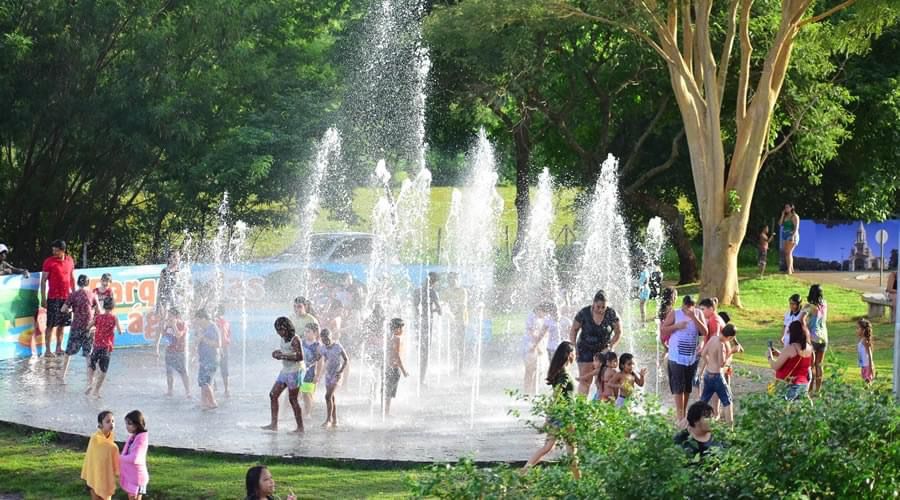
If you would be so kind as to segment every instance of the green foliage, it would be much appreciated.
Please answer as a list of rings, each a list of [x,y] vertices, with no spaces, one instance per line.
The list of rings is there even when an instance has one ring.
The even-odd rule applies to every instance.
[[[41,431],[43,432],[38,432],[28,435],[26,439],[26,442],[33,445],[42,446],[46,446],[56,441],[58,436],[55,432],[49,431]]]
[[[728,216],[739,213],[741,212],[742,206],[740,196],[736,190],[732,189],[727,192],[727,209],[726,216]]]
[[[33,266],[45,253],[48,240],[60,237],[79,243],[91,241],[92,262],[109,264],[158,258],[167,237],[186,228],[200,230],[208,225],[223,191],[229,190],[235,215],[254,225],[284,220],[304,170],[309,143],[324,131],[325,116],[333,107],[336,76],[329,53],[348,2],[198,0],[164,3],[143,0],[135,2],[27,2],[16,8],[0,8],[0,102],[5,110],[0,119],[0,237],[17,248],[17,260]]]
[[[691,455],[672,443],[676,430],[670,420],[653,401],[645,401],[641,409],[628,411],[578,398],[574,403],[553,403],[545,397],[533,400],[536,413],[552,412],[573,430],[563,435],[577,446],[582,478],[575,481],[565,463],[542,465],[521,476],[507,467],[479,468],[465,460],[456,465],[435,466],[415,482],[411,491],[416,497],[458,498],[785,498],[851,497],[888,498],[898,495],[900,483],[900,407],[895,405],[887,388],[867,389],[846,385],[834,374],[815,402],[787,402],[779,395],[755,394],[742,398],[734,429],[714,426],[714,437],[724,446],[704,457]]]

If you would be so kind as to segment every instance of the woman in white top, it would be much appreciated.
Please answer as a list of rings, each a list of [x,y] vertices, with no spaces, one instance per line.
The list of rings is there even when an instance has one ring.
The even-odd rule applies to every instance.
[[[784,347],[786,347],[790,344],[789,337],[789,327],[792,322],[800,320],[802,312],[801,308],[802,304],[802,300],[799,294],[793,294],[789,299],[789,310],[785,313],[784,318],[783,338],[782,338]]]

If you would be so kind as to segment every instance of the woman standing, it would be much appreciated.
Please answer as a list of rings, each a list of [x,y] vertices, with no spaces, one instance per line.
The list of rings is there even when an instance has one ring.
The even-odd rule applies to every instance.
[[[892,271],[888,274],[887,285],[885,291],[891,306],[891,320],[892,322],[896,321],[897,307],[898,275],[897,269],[898,265],[897,251],[893,251],[889,263],[889,267]]]
[[[790,344],[789,335],[789,328],[792,323],[801,319],[802,312],[801,308],[802,304],[802,300],[799,294],[793,294],[789,299],[789,310],[785,313],[783,323],[783,336],[782,338],[783,346],[786,347]]]
[[[781,236],[787,275],[793,274],[794,270],[793,263],[793,251],[799,243],[799,218],[792,203],[787,203],[784,207],[779,222],[781,226]]]
[[[586,396],[593,382],[592,378],[588,378],[587,374],[593,370],[594,355],[614,348],[620,339],[621,333],[621,323],[615,310],[607,305],[606,297],[603,290],[599,290],[595,295],[591,306],[584,307],[577,313],[570,330],[570,342],[575,345],[577,354],[576,358],[579,370],[579,378],[578,393]]]
[[[789,345],[780,352],[772,348],[766,353],[770,367],[774,369],[776,379],[788,383],[785,395],[785,399],[791,401],[808,395],[809,378],[808,374],[813,358],[813,348],[807,343],[807,333],[802,322],[796,321],[789,325]]]
[[[805,322],[814,353],[813,370],[813,377],[811,393],[816,394],[822,386],[824,356],[827,349],[828,335],[826,322],[827,316],[827,306],[821,286],[818,284],[814,284],[810,287],[807,299],[807,304],[802,308],[801,321]]]

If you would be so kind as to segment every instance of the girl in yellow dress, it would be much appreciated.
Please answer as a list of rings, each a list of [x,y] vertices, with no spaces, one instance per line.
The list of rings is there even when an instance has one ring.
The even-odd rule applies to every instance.
[[[110,499],[115,492],[119,470],[119,450],[114,440],[114,418],[112,412],[107,410],[102,412],[98,416],[98,431],[91,436],[86,453],[81,473],[81,477],[90,489],[92,500],[103,499]]]

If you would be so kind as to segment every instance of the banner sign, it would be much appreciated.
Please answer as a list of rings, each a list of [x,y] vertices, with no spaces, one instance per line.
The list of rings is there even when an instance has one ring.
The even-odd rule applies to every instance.
[[[229,265],[195,264],[183,267],[181,272],[189,275],[193,292],[191,302],[183,305],[192,309],[213,303],[212,296],[217,295],[225,310],[225,318],[232,323],[232,331],[239,331],[246,321],[247,337],[273,336],[272,323],[277,316],[292,314],[292,298],[297,294],[295,289],[306,271],[288,263],[248,263]],[[157,292],[162,265],[76,269],[75,276],[86,274],[90,280],[89,291],[98,286],[102,274],[109,273],[112,279],[111,287],[115,305],[114,313],[118,317],[124,334],[116,337],[116,347],[153,344],[158,336]],[[43,353],[45,313],[39,306],[40,273],[33,273],[28,280],[18,275],[0,277],[0,359]],[[311,294],[315,304],[316,297],[328,298],[328,283],[336,284],[349,273],[359,283],[365,283],[367,266],[360,264],[316,264],[308,272],[317,285]],[[444,270],[440,267],[418,265],[402,268],[399,273],[406,274],[411,284],[420,284],[427,272]],[[184,318],[188,318],[192,310],[181,311]],[[220,278],[218,290],[214,284],[217,274]]]

